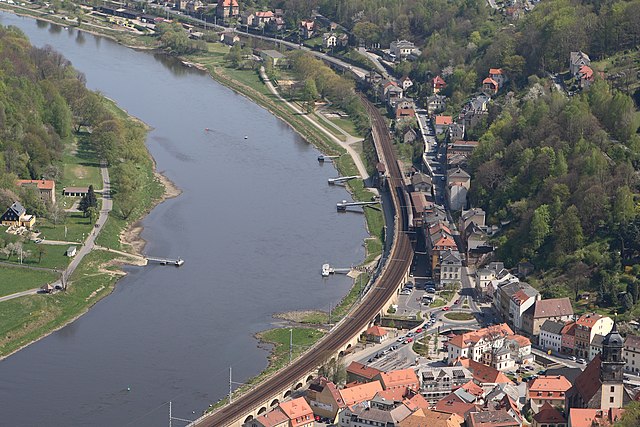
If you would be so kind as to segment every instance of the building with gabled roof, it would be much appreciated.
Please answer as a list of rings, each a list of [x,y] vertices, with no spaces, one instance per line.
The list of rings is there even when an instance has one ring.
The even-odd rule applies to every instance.
[[[379,343],[384,341],[389,338],[389,333],[386,329],[381,327],[377,325],[374,325],[367,329],[365,332],[368,341]]]
[[[314,427],[314,415],[309,405],[303,397],[299,397],[285,402],[281,402],[279,405],[280,410],[289,418],[289,427]]]
[[[570,52],[569,68],[572,76],[576,77],[579,71],[582,66],[591,66],[591,61],[588,55],[581,51]]]
[[[538,341],[543,350],[552,350],[558,353],[561,353],[562,343],[562,330],[566,327],[564,323],[551,320],[546,320],[540,328],[540,331]]]
[[[473,376],[469,370],[461,366],[445,367],[436,367],[426,366],[420,366],[418,373],[421,383],[420,391],[423,397],[432,404],[451,393],[453,390],[466,385],[472,382]],[[476,392],[474,388],[469,392]]]
[[[343,401],[345,406],[351,406],[358,403],[372,399],[377,393],[383,390],[383,387],[380,381],[376,380],[370,382],[339,390],[340,395]]]
[[[536,414],[546,402],[555,407],[564,408],[566,393],[572,385],[564,376],[550,376],[542,375],[527,383],[527,396],[529,400],[532,411]]]
[[[382,372],[375,377],[375,378],[381,382],[382,386],[385,390],[396,388],[408,388],[414,390],[418,390],[420,386],[420,382],[415,372],[411,367],[406,369],[400,369],[387,372]]]
[[[428,409],[419,409],[399,423],[397,427],[423,427],[427,426],[432,427],[461,427],[464,423],[464,418],[457,414],[446,413]]]
[[[588,358],[590,354],[590,347],[594,337],[597,334],[606,335],[612,330],[614,322],[611,318],[595,313],[586,313],[576,320],[575,339],[575,353],[577,357]]]
[[[435,131],[435,132],[439,134],[444,132],[453,122],[453,120],[452,116],[436,115],[434,119]]]
[[[568,423],[569,427],[613,427],[617,421],[619,421],[624,413],[624,409],[610,409],[606,411],[598,409],[590,409],[572,408],[569,412]]]
[[[443,78],[438,75],[432,79],[432,84],[433,94],[437,94],[446,87],[446,83]]]
[[[373,381],[374,377],[383,371],[380,370],[355,361],[353,361],[348,365],[346,369],[347,377],[347,382],[359,382],[364,383],[368,382]]]
[[[544,299],[538,300],[522,314],[522,328],[525,333],[531,336],[536,336],[540,334],[540,328],[545,321],[550,320],[563,323],[572,320],[574,313],[571,302],[569,298],[555,298],[551,299]]]
[[[276,408],[264,414],[259,416],[252,420],[244,424],[245,427],[289,427],[289,419],[285,413],[280,410],[280,408]]]
[[[533,416],[532,421],[532,427],[546,427],[550,426],[559,427],[567,427],[567,421],[563,414],[557,409],[552,406],[549,402],[545,402],[538,412]]]
[[[448,250],[440,253],[440,271],[439,280],[442,285],[457,283],[461,283],[462,257],[459,252],[452,250]]]
[[[216,16],[224,19],[238,17],[239,15],[239,5],[237,0],[218,0],[216,10]]]
[[[55,181],[51,180],[23,180],[21,179],[16,181],[17,186],[22,188],[27,187],[32,187],[36,189],[40,195],[41,199],[46,202],[55,203],[55,192],[56,194],[55,185]]]
[[[487,389],[491,390],[497,384],[506,383],[513,384],[511,380],[504,374],[496,369],[470,359],[465,358],[461,358],[454,363],[454,366],[463,366],[471,371],[475,382]]]
[[[489,411],[475,412],[471,413],[466,417],[467,427],[521,427],[521,422],[518,422],[512,415],[505,411],[501,410],[487,410]]]
[[[482,88],[485,93],[489,94],[494,95],[498,92],[499,88],[499,84],[493,79],[490,77],[486,77],[482,82]]]
[[[33,215],[27,214],[26,209],[16,200],[0,217],[0,224],[5,226],[24,227],[30,230],[34,225],[37,218]]]
[[[464,418],[470,413],[478,410],[477,405],[466,401],[456,394],[452,392],[437,402],[434,408],[435,410],[440,412],[452,414],[456,414]]]

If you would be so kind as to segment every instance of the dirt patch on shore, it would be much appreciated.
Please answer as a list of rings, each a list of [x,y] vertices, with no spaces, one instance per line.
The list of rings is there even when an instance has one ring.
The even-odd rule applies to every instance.
[[[326,312],[318,310],[302,310],[298,311],[292,311],[277,313],[272,316],[275,318],[285,320],[290,322],[301,323],[313,316],[326,316]]]

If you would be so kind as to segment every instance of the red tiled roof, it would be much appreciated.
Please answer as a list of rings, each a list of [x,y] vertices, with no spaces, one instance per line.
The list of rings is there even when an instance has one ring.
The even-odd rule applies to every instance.
[[[229,7],[231,6],[235,7],[239,6],[237,0],[219,0],[218,3],[218,7]]]
[[[351,406],[357,403],[372,399],[377,393],[383,390],[380,381],[373,381],[371,382],[340,390],[340,394],[346,406]]]
[[[435,118],[435,124],[438,125],[449,125],[453,123],[453,121],[452,116],[448,116],[438,115]]]
[[[586,65],[582,65],[579,70],[579,74],[581,74],[583,78],[589,80],[593,78],[593,71],[590,67]]]
[[[291,421],[291,426],[295,427],[306,424],[313,421],[313,413],[309,405],[303,397],[301,397],[289,401],[280,403],[279,407]]]
[[[460,387],[462,388],[471,394],[477,397],[481,396],[484,394],[484,390],[478,385],[472,381],[470,379],[470,381]]]
[[[446,82],[439,76],[437,76],[433,78],[432,82],[434,86],[438,87],[442,87],[446,86]]]
[[[584,327],[592,328],[598,320],[599,320],[604,317],[603,316],[599,314],[595,313],[591,313],[589,314],[585,314],[580,317],[577,321],[576,323],[581,326],[586,326]]]
[[[469,347],[471,343],[477,343],[481,339],[493,335],[512,336],[514,335],[512,329],[505,323],[492,326],[474,331],[456,335],[449,339],[449,342],[457,347],[462,348]]]
[[[284,423],[288,423],[289,419],[285,413],[280,410],[280,408],[275,409],[258,417],[254,421],[261,423],[259,424],[265,427],[273,427],[278,426]]]
[[[521,305],[531,297],[525,293],[523,290],[521,290],[512,295],[512,299],[517,305]]]
[[[575,330],[577,326],[576,322],[569,322],[571,323],[567,323],[563,328],[561,332],[562,335],[575,335]]]
[[[531,345],[531,341],[528,338],[521,335],[516,334],[514,335],[509,336],[506,338],[516,342],[522,347],[527,347],[525,346]]]
[[[564,399],[566,393],[573,385],[563,376],[557,375],[559,376],[541,376],[528,383],[528,397],[531,399],[535,398],[544,399]]]
[[[548,402],[545,402],[537,414],[534,415],[533,418],[538,424],[543,424],[566,423],[566,420],[563,415]]]
[[[489,70],[489,74],[492,75],[501,75],[503,73],[502,69],[498,68],[492,68]]]
[[[412,108],[398,108],[396,111],[396,118],[407,117],[415,117],[415,110]]]
[[[512,381],[503,373],[491,367],[467,358],[461,358],[458,363],[470,370],[473,376],[474,380],[480,383],[512,383]]]
[[[259,12],[255,12],[255,16],[259,18],[270,18],[274,16],[274,13],[271,11],[257,11]]]
[[[17,180],[15,185],[21,186],[33,184],[35,184],[36,187],[41,190],[53,190],[54,186],[55,186],[55,182],[51,180]]]
[[[354,361],[346,368],[347,373],[351,373],[358,376],[371,380],[377,375],[382,372],[375,368],[362,364],[358,362]]]
[[[589,402],[593,396],[597,393],[601,386],[600,376],[601,360],[600,354],[598,354],[587,366],[582,373],[579,374],[574,383],[575,391],[581,395],[583,402]]]
[[[405,387],[396,388],[383,390],[381,390],[375,395],[386,400],[390,402],[399,402],[403,401],[408,392],[409,389]]]
[[[419,380],[414,370],[410,368],[405,369],[401,369],[387,372],[382,372],[378,375],[385,389],[396,387],[400,387],[404,386],[409,387],[414,387],[419,386]]]
[[[452,393],[444,397],[436,403],[435,408],[436,411],[452,414],[458,414],[464,418],[469,413],[473,411],[477,410],[476,405],[464,401],[458,396],[454,393]]]
[[[493,86],[498,87],[498,83],[493,79],[490,77],[488,77],[484,79],[482,83],[483,85],[485,84],[489,84]]]
[[[600,427],[611,426],[617,421],[618,421],[624,412],[624,409],[611,409],[608,411],[604,411],[600,409],[582,408],[571,408],[569,414],[569,420],[572,427],[592,427],[596,426]]]
[[[385,329],[379,326],[375,325],[367,329],[366,334],[367,335],[375,336],[379,337],[383,337],[387,335],[388,335],[388,331]]]

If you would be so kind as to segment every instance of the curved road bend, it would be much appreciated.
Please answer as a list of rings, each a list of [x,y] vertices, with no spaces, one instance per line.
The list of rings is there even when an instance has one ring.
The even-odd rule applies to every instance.
[[[408,218],[404,201],[404,185],[392,145],[388,129],[380,112],[368,101],[364,99],[372,124],[372,130],[378,151],[384,159],[387,159],[388,183],[390,187],[392,200],[396,211],[396,223],[394,240],[388,261],[381,274],[361,303],[326,336],[311,349],[301,356],[290,365],[241,396],[231,404],[225,406],[213,413],[200,418],[192,425],[211,427],[222,427],[239,420],[267,400],[291,387],[302,377],[324,363],[329,357],[337,352],[369,322],[374,319],[402,282],[411,263],[413,250],[409,239],[405,231],[408,231]]]

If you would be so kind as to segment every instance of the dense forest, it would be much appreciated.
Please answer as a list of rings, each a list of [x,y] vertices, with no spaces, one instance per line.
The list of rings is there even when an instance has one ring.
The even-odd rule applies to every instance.
[[[15,200],[20,200],[30,213],[46,217],[61,214],[59,206],[44,203],[35,189],[30,187],[19,188],[15,185],[16,179],[49,179],[59,181],[64,167],[63,154],[68,147],[78,137],[84,138],[97,158],[105,160],[116,167],[113,176],[116,198],[135,206],[133,198],[142,172],[135,165],[150,162],[144,144],[145,130],[115,115],[100,95],[86,89],[83,75],[77,72],[68,60],[49,47],[41,48],[32,47],[22,32],[14,27],[0,27],[0,209],[4,211]],[[121,212],[124,217],[131,212]]]

